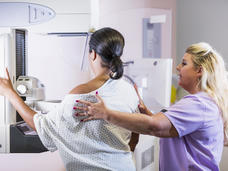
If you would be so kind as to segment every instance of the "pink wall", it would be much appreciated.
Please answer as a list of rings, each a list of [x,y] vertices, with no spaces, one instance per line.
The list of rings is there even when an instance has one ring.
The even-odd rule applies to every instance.
[[[152,8],[167,9],[171,10],[172,16],[172,28],[171,47],[171,55],[174,61],[174,65],[175,67],[176,53],[176,0],[100,0],[100,4],[99,8],[100,16],[103,17],[107,15],[111,15],[114,13],[127,11],[125,10],[131,10],[139,8]]]

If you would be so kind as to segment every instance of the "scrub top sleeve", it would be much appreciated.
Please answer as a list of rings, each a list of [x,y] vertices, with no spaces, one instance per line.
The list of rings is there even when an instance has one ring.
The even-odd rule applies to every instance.
[[[179,135],[179,137],[181,137],[188,134],[193,132],[198,129],[202,127],[205,119],[204,118],[205,107],[204,105],[196,96],[192,95],[188,95],[181,99],[180,101],[173,105],[166,109],[168,110],[165,112],[164,113],[168,118],[176,129]]]
[[[46,114],[41,114],[39,113],[35,114],[33,118],[35,126],[37,133],[43,144],[49,151],[53,152],[57,150],[57,148],[55,144],[55,140],[58,136],[59,130],[60,121],[61,113],[63,112],[63,108],[61,103],[60,106],[56,109]]]

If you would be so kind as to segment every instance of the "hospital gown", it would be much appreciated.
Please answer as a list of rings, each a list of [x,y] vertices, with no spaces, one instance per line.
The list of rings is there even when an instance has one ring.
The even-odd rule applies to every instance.
[[[83,116],[78,117],[74,116],[75,112],[74,107],[79,105],[75,100],[87,100],[92,102],[96,102],[95,91],[87,94],[70,94],[66,95],[63,101],[55,111],[52,111],[45,115],[36,113],[34,117],[34,121],[37,132],[42,142],[48,150],[53,151],[58,150],[63,161],[66,169],[70,171],[83,171],[87,170],[96,171],[108,170],[117,171],[131,171],[135,170],[135,166],[132,157],[128,144],[131,136],[131,132],[127,130],[106,122],[103,120],[94,120],[86,122],[79,122],[85,117]],[[124,112],[132,112],[130,113],[137,112],[138,98],[132,85],[131,85],[122,79],[116,80],[109,79],[103,86],[96,90],[103,99],[108,108]]]

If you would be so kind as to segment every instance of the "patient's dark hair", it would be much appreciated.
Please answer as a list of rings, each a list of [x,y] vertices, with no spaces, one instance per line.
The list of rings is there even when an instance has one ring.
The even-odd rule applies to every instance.
[[[91,38],[89,44],[89,50],[91,54],[92,50],[94,50],[101,58],[102,59],[102,63],[101,65],[110,69],[111,70],[110,77],[110,78],[114,79],[118,79],[122,77],[123,73],[123,66],[122,61],[120,58],[123,52],[124,44],[124,38],[120,32],[111,28],[103,28],[94,32],[91,36]]]

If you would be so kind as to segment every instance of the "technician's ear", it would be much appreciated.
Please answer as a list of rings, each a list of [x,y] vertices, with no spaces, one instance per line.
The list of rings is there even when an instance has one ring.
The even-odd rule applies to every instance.
[[[198,76],[202,76],[203,72],[203,70],[202,66],[201,66],[197,68],[197,72]]]

